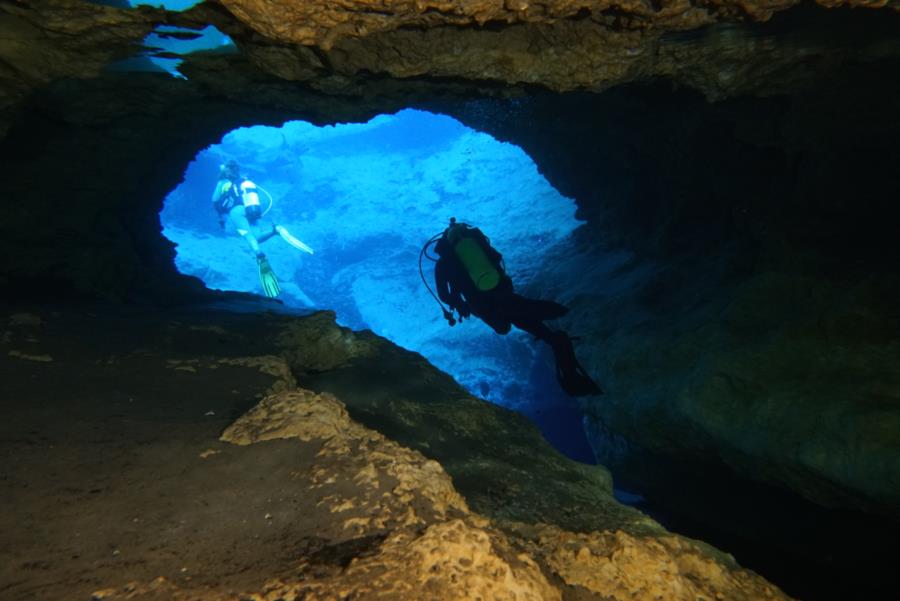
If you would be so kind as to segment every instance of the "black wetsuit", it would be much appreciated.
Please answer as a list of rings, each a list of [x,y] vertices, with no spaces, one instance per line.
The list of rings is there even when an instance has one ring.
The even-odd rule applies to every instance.
[[[542,321],[563,316],[568,312],[566,307],[556,302],[530,299],[515,293],[512,281],[503,271],[501,263],[503,257],[491,246],[485,235],[476,228],[471,228],[466,234],[475,239],[501,275],[498,285],[487,292],[477,288],[445,237],[438,242],[436,251],[440,257],[435,267],[435,277],[437,292],[441,300],[460,313],[461,317],[467,317],[470,313],[481,319],[499,334],[507,334],[513,325],[548,343],[552,342],[552,332]]]
[[[570,395],[577,396],[603,393],[577,361],[570,337],[564,332],[550,330],[543,321],[561,317],[569,311],[564,305],[554,302],[526,298],[514,292],[512,280],[505,274],[502,264],[502,257],[490,244],[489,240],[479,229],[454,223],[437,242],[435,249],[439,256],[435,269],[435,279],[438,297],[445,303],[459,312],[461,319],[474,314],[501,335],[507,334],[513,325],[550,345],[556,360],[557,378],[562,388]],[[452,247],[448,235],[454,227],[464,228],[462,235],[474,239],[501,277],[496,286],[486,291],[479,289]]]

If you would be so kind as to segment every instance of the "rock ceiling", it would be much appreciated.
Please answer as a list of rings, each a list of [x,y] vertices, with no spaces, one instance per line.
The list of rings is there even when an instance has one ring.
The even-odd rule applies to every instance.
[[[558,0],[531,2],[527,0],[395,1],[360,0],[336,3],[326,0],[299,2],[291,0],[223,0],[222,4],[243,23],[272,40],[330,49],[341,39],[360,38],[403,29],[426,30],[449,26],[459,28],[490,27],[490,31],[497,32],[516,25],[536,25],[562,28],[580,22],[608,33],[623,34],[630,31],[651,37],[667,32],[688,30],[726,20],[746,19],[765,22],[775,13],[800,4],[799,0],[751,1],[691,2],[687,0],[626,0],[622,1]],[[846,5],[881,7],[891,4],[888,0],[820,1],[820,5],[832,7]]]
[[[160,24],[199,28],[212,24],[233,38],[244,57],[267,78],[308,82],[330,93],[339,92],[353,77],[370,75],[476,83],[496,90],[516,86],[538,86],[557,91],[582,89],[599,90],[621,83],[662,77],[699,89],[712,99],[762,90],[802,75],[784,70],[802,61],[809,69],[812,58],[848,51],[854,54],[900,53],[900,40],[887,45],[877,40],[848,49],[838,40],[787,42],[753,29],[752,23],[767,21],[776,13],[799,5],[798,0],[691,2],[687,0],[629,0],[619,1],[553,0],[544,2],[468,0],[446,1],[401,0],[359,1],[236,0],[208,1],[182,14],[153,8],[120,9],[74,0],[0,0],[0,85],[0,111],[6,113],[37,86],[61,77],[93,77],[112,61],[139,53],[144,37]],[[823,7],[856,6],[900,10],[898,0],[818,0]]]

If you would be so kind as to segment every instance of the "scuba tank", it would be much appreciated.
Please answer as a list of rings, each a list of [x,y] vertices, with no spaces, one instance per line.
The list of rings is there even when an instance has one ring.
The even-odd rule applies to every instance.
[[[260,200],[257,191],[257,186],[251,181],[246,179],[241,182],[239,189],[242,202],[247,216],[250,221],[254,221],[260,218],[262,214],[262,210]]]
[[[452,219],[446,233],[448,242],[454,253],[461,263],[470,278],[478,290],[485,292],[495,289],[501,280],[501,274],[497,266],[488,256],[482,244],[475,237],[473,228],[465,224],[458,224]]]
[[[427,240],[419,254],[419,273],[424,285],[441,309],[443,316],[451,327],[458,322],[452,312],[452,307],[447,307],[429,285],[425,277],[422,266],[423,257],[437,263],[440,258],[452,252],[461,263],[468,276],[480,291],[490,291],[497,287],[503,276],[503,269],[500,265],[500,255],[492,249],[489,242],[482,232],[465,224],[457,224],[456,219],[451,217],[449,228]],[[439,256],[433,256],[428,252],[433,245]],[[496,258],[488,254],[488,250],[492,251]],[[462,314],[458,320],[462,322]]]
[[[274,200],[268,192],[240,173],[239,166],[233,159],[219,166],[219,181],[213,196],[214,207],[218,213],[225,214],[229,212],[236,206],[243,206],[248,220],[252,223],[267,214],[274,207]],[[259,193],[266,195],[269,205],[263,211]]]

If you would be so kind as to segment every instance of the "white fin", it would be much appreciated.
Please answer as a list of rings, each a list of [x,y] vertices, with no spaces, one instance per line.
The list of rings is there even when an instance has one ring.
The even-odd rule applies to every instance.
[[[307,245],[298,239],[291,235],[287,229],[281,225],[277,225],[275,228],[278,234],[289,244],[295,248],[313,255],[314,251]]]

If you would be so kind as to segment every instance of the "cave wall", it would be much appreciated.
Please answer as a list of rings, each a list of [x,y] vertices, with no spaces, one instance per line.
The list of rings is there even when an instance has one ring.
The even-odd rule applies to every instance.
[[[7,203],[2,235],[9,252],[3,252],[2,285],[7,298],[26,297],[64,298],[69,296],[102,297],[121,300],[146,290],[156,290],[155,297],[176,296],[188,290],[187,280],[175,278],[170,265],[175,254],[158,243],[159,227],[154,209],[179,178],[184,165],[192,158],[193,152],[229,123],[213,105],[189,107],[194,101],[160,85],[157,78],[130,77],[128,87],[117,87],[115,78],[87,86],[75,81],[58,83],[36,95],[2,143],[2,175],[13,202]],[[179,112],[170,108],[180,102]]]
[[[281,85],[239,58],[211,56],[193,63],[189,82],[159,73],[106,73],[93,79],[63,79],[38,89],[16,111],[16,118],[0,145],[0,174],[7,186],[6,217],[0,226],[4,249],[0,263],[0,287],[6,299],[79,297],[124,300],[185,300],[203,292],[201,283],[175,272],[173,245],[162,237],[158,214],[165,196],[181,181],[186,166],[200,149],[219,141],[226,132],[247,124],[280,124],[293,118],[321,124],[342,121],[364,121],[381,112],[393,112],[405,106],[404,100],[430,95],[461,95],[457,85],[373,85],[373,99],[363,102],[355,95],[333,97],[306,87]],[[247,102],[246,90],[254,90],[253,103]],[[228,80],[223,83],[221,73],[228,71]],[[206,206],[209,198],[197,199]]]
[[[900,67],[896,62],[849,65],[828,80],[775,97],[737,99],[710,104],[693,93],[661,85],[617,89],[604,94],[533,98],[507,112],[491,109],[469,116],[488,130],[522,144],[561,192],[579,199],[580,216],[589,222],[579,233],[580,257],[550,257],[540,292],[565,299],[574,309],[566,326],[587,339],[578,348],[609,394],[583,404],[587,427],[600,461],[612,467],[619,482],[664,495],[690,472],[714,474],[724,466],[748,478],[783,486],[821,505],[862,509],[896,517],[900,503],[900,421],[900,345],[900,285],[895,260],[900,179],[894,166],[900,158],[895,142],[900,130],[893,103],[900,89],[883,75]],[[865,97],[866,111],[850,108]]]
[[[762,40],[715,28],[669,48],[674,59],[622,77],[643,80],[666,74],[703,92],[672,88],[669,82],[618,87],[602,93],[548,94],[544,88],[502,86],[490,73],[437,72],[448,79],[393,79],[389,68],[377,73],[352,57],[366,55],[378,38],[362,43],[351,38],[317,50],[270,44],[211,2],[188,18],[209,17],[235,38],[247,56],[202,56],[186,63],[187,82],[156,74],[95,74],[111,54],[92,56],[89,65],[35,73],[3,104],[3,117],[12,124],[0,146],[0,172],[7,191],[1,240],[0,287],[6,300],[80,297],[180,301],[203,293],[199,283],[175,274],[171,245],[159,236],[158,209],[195,153],[237,125],[303,119],[318,123],[366,119],[377,113],[412,106],[441,111],[525,148],[561,192],[576,199],[588,224],[578,234],[579,256],[546,256],[540,293],[558,297],[573,308],[566,327],[584,338],[577,349],[609,394],[583,405],[596,452],[621,478],[649,488],[660,482],[650,469],[662,456],[679,465],[713,465],[794,490],[820,504],[898,514],[898,333],[896,255],[898,122],[892,100],[898,97],[896,37],[879,25],[865,43],[866,53],[822,54],[801,43],[772,64],[791,69],[760,70],[760,63],[744,62],[742,70],[700,69],[711,38],[742,48],[728,59],[750,61]],[[135,15],[120,34],[129,44],[168,15],[148,10]],[[759,85],[718,87],[713,83],[736,75]],[[666,72],[681,57],[698,69]],[[800,76],[807,56],[819,78]],[[46,6],[73,8],[80,3],[55,0]],[[57,43],[51,49],[70,59],[73,51]],[[112,40],[87,40],[98,49]],[[740,90],[743,96],[709,103]],[[619,81],[605,78],[597,89]]]

